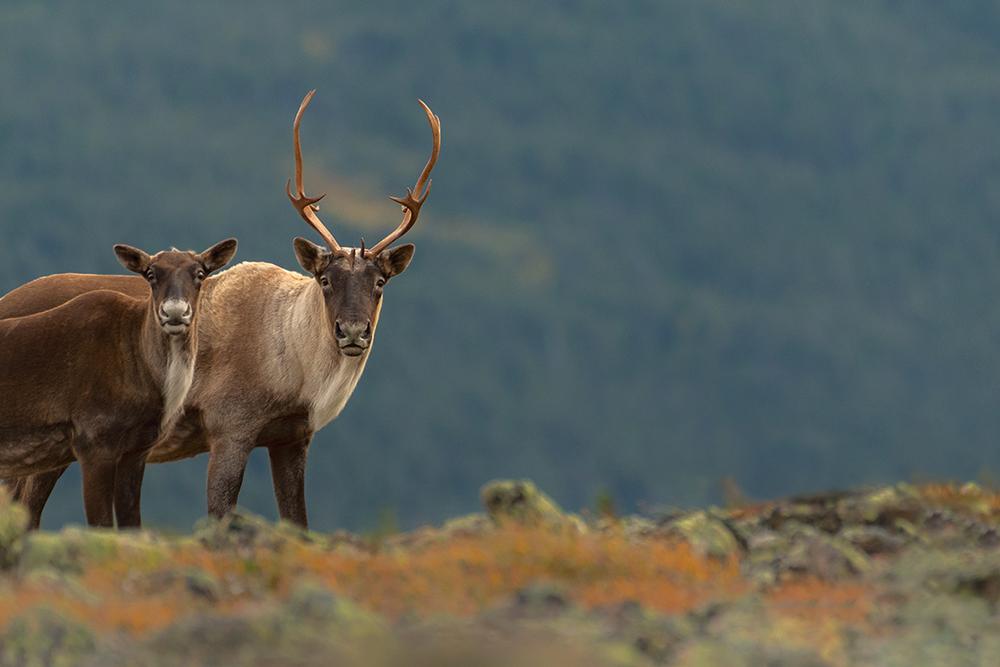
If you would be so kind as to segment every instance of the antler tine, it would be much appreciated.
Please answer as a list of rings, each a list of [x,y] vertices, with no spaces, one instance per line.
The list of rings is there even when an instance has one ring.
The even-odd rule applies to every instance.
[[[286,184],[286,194],[293,206],[300,215],[323,239],[330,250],[334,252],[338,251],[341,247],[332,234],[315,213],[320,209],[316,205],[326,194],[313,198],[307,197],[304,192],[303,183],[303,164],[300,137],[300,129],[301,118],[316,92],[315,89],[308,92],[304,97],[296,114],[293,124],[293,140],[295,164],[295,180],[297,196],[292,194],[290,178]]]
[[[407,188],[407,194],[403,197],[390,196],[390,199],[402,206],[404,210],[403,218],[398,227],[381,241],[367,251],[369,256],[375,256],[409,231],[415,224],[421,208],[431,189],[432,181],[429,177],[437,161],[440,152],[441,142],[441,127],[440,120],[423,100],[418,100],[426,115],[432,131],[433,145],[431,154],[413,188]]]

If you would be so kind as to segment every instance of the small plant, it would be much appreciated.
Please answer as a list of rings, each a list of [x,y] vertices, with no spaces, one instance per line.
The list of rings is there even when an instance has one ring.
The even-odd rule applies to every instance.
[[[387,506],[380,509],[376,521],[375,527],[369,532],[367,536],[373,546],[378,547],[386,539],[401,532],[400,531],[397,513],[395,507]]]
[[[725,507],[732,509],[736,509],[747,506],[749,502],[747,497],[733,476],[727,476],[722,479],[720,483],[723,500]]]
[[[594,502],[595,511],[598,517],[613,519],[618,516],[616,502],[610,490],[606,487],[601,487],[596,494]]]

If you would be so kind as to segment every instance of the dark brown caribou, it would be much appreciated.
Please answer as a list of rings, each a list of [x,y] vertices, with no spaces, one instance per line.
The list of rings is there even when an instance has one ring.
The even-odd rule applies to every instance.
[[[317,198],[304,195],[299,125],[315,91],[304,97],[293,122],[295,192],[289,183],[285,191],[297,212],[324,240],[325,248],[300,237],[292,242],[298,260],[307,275],[291,272],[269,263],[241,263],[207,280],[202,293],[199,348],[194,381],[181,416],[150,452],[147,462],[168,462],[208,452],[207,501],[209,514],[219,517],[235,507],[249,453],[256,447],[267,447],[280,517],[307,526],[304,480],[307,452],[313,433],[339,416],[360,379],[373,344],[386,282],[406,269],[415,250],[412,244],[389,247],[413,227],[428,193],[441,144],[441,122],[425,103],[419,102],[432,129],[432,152],[414,187],[404,196],[391,198],[402,207],[402,220],[394,231],[370,249],[342,247],[318,216]],[[0,318],[43,310],[89,290],[110,289],[133,295],[139,286],[137,281],[108,276],[67,274],[36,279],[0,299]],[[63,469],[14,481],[15,496],[28,505],[35,523]]]
[[[119,527],[140,526],[140,492],[146,455],[162,431],[169,429],[181,410],[192,380],[198,340],[197,327],[199,292],[205,276],[227,263],[236,251],[237,241],[229,238],[200,254],[171,250],[152,255],[126,245],[115,245],[115,252],[122,265],[143,277],[143,294],[135,297],[104,289],[87,292],[45,311],[0,321],[0,475],[6,478],[58,472],[75,459],[81,463],[85,511],[89,525],[113,526],[116,512]]]

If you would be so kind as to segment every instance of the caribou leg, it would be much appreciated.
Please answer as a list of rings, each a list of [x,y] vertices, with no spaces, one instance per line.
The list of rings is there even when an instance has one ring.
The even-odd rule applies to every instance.
[[[221,518],[235,507],[242,484],[248,457],[252,448],[239,441],[228,440],[212,444],[207,475],[208,515]]]
[[[119,461],[116,468],[114,496],[114,511],[118,528],[141,528],[141,489],[144,473],[147,451],[141,452],[131,452],[123,456]]]
[[[11,499],[16,502],[22,502],[23,493],[27,483],[28,478],[23,477],[21,478],[6,478],[2,480],[2,484],[7,491]]]
[[[33,530],[39,529],[42,513],[49,497],[58,481],[68,467],[64,466],[47,472],[35,474],[17,481],[14,499],[23,504],[28,509],[30,516],[29,528]]]
[[[307,453],[311,439],[311,435],[304,439],[290,445],[268,447],[274,491],[281,519],[290,521],[304,528],[308,528],[305,494],[305,472]]]
[[[89,525],[109,528],[114,526],[114,514],[113,503],[115,486],[116,460],[104,457],[89,459],[80,459],[82,473],[85,513]]]

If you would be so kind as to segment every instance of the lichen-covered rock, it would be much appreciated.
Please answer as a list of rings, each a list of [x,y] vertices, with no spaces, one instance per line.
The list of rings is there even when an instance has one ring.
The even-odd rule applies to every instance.
[[[50,533],[42,531],[29,532],[24,538],[22,552],[18,562],[17,571],[23,575],[40,570],[50,570],[67,574],[75,574],[81,572],[86,564],[98,564],[103,561],[121,557],[137,563],[156,564],[168,559],[168,551],[162,538],[153,533],[145,531],[117,531],[70,526],[57,533]]]
[[[444,524],[440,529],[443,534],[449,537],[465,537],[481,535],[495,527],[495,523],[486,515],[480,513],[476,513],[448,520]]]
[[[646,538],[657,534],[659,527],[656,522],[644,517],[638,516],[627,516],[614,520],[615,526],[626,537],[633,539],[637,539]]]
[[[704,638],[684,645],[670,664],[680,667],[832,667],[830,663],[824,660],[813,652],[802,649],[785,648],[776,643],[735,642],[720,638]]]
[[[142,665],[165,667],[224,665],[231,667],[267,665],[379,665],[393,647],[388,625],[383,619],[330,592],[321,586],[303,582],[296,587],[285,604],[233,616],[206,613],[188,617],[146,640],[136,641],[110,648],[93,659],[94,667]]]
[[[7,627],[0,630],[0,667],[75,667],[95,652],[97,645],[92,633],[81,625],[49,610],[37,609],[12,620]]]
[[[664,526],[663,534],[678,537],[686,541],[700,554],[721,559],[741,556],[744,549],[741,538],[724,518],[708,511],[696,511],[676,518]]]
[[[753,667],[760,665],[792,667],[830,667],[834,664],[844,664],[844,652],[837,656],[830,645],[796,629],[796,623],[783,614],[777,612],[759,592],[728,604],[719,604],[708,610],[702,625],[701,632],[680,647],[676,657],[670,664],[697,666],[731,665]]]
[[[973,515],[960,513],[949,509],[936,508],[928,512],[920,527],[915,529],[922,541],[938,548],[966,548],[972,545],[990,548],[1000,546],[1000,532],[996,521],[990,522]]]
[[[480,536],[497,528],[497,522],[484,514],[472,514],[450,520],[440,527],[425,526],[405,533],[401,533],[387,538],[379,543],[378,548],[384,550],[401,550],[418,548],[458,538],[464,538]]]
[[[551,498],[541,491],[529,480],[497,480],[487,484],[481,489],[480,498],[490,518],[497,523],[511,522],[528,526],[547,525],[555,527],[567,527],[583,532],[587,529],[579,517],[565,513],[559,507]]]
[[[69,527],[57,533],[33,532],[26,537],[18,569],[24,573],[42,569],[48,569],[66,573],[79,573],[87,561],[98,561],[114,557],[124,545],[141,549],[154,549],[151,542],[145,542],[138,534],[118,533],[108,530],[85,529],[78,527]]]
[[[694,640],[701,636],[705,618],[711,615],[711,610],[691,614],[675,615],[665,615],[653,612],[634,602],[627,602],[599,612],[611,630],[611,635],[633,647],[640,655],[656,664],[668,664],[675,651],[686,642]]]
[[[316,542],[317,538],[309,531],[288,522],[281,521],[274,523],[244,510],[238,508],[220,519],[204,518],[195,527],[195,539],[208,549],[215,550],[251,550],[256,548],[271,549],[280,549],[290,541]]]
[[[849,526],[840,531],[838,537],[856,547],[869,556],[896,554],[912,542],[912,538],[907,534],[900,531],[895,531],[877,526],[863,525],[865,526]]]
[[[388,623],[377,614],[367,611],[344,597],[336,595],[321,585],[305,580],[296,585],[283,609],[274,616],[288,626],[304,624],[308,633],[309,627],[338,637],[342,640],[349,639],[366,641],[383,639],[388,629]]]
[[[829,533],[835,533],[842,527],[843,521],[836,511],[836,502],[841,498],[840,494],[830,495],[822,495],[797,499],[777,504],[766,516],[764,522],[767,527],[774,530],[781,530],[784,525],[789,522],[799,525],[807,525],[819,530]]]
[[[995,665],[1000,654],[1000,618],[985,601],[971,596],[958,596],[919,592],[904,596],[901,602],[890,609],[883,609],[884,626],[892,631],[872,634],[854,639],[851,654],[852,664],[892,667],[909,667],[913,665],[932,665],[965,666]]]
[[[805,575],[828,581],[834,581],[867,572],[870,567],[870,560],[862,551],[844,539],[829,535],[808,525],[796,524],[785,524],[780,531],[762,531],[754,535],[749,542],[749,556],[745,563],[745,568],[750,577],[759,584],[769,585],[793,577]]]
[[[913,524],[919,522],[927,509],[926,503],[920,496],[916,489],[906,484],[898,484],[843,498],[837,503],[836,512],[844,524],[857,525],[865,524],[891,527],[902,521]]]
[[[556,584],[546,583],[535,583],[516,592],[509,608],[517,615],[523,617],[544,617],[564,613],[573,606],[568,591],[563,587]]]
[[[969,549],[956,550],[922,549],[909,551],[900,558],[886,575],[886,579],[898,593],[909,596],[925,593],[970,596],[983,600],[994,608],[1000,604],[1000,550],[992,549],[975,550]]]

